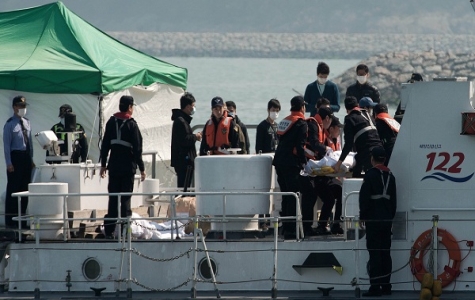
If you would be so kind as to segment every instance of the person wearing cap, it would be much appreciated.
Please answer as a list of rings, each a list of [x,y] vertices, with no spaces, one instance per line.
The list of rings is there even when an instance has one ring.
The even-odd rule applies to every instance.
[[[344,232],[341,226],[342,204],[342,185],[341,181],[337,178],[329,178],[329,186],[332,193],[335,198],[335,211],[332,225],[330,230],[332,234],[343,234]],[[337,117],[333,115],[332,121],[328,130],[326,134],[327,138],[326,137],[325,145],[329,147],[334,151],[341,151],[340,134],[341,129],[343,126]]]
[[[244,146],[242,150],[242,154],[250,154],[250,142],[248,133],[246,125],[241,121],[237,114],[237,107],[234,101],[226,101],[225,104],[228,112],[228,116],[233,117],[236,123],[240,128],[242,132],[244,139],[242,142]]]
[[[275,121],[278,118],[281,107],[279,100],[275,99],[268,100],[267,109],[267,118],[260,123],[257,127],[256,132],[256,144],[255,146],[256,154],[263,153],[274,153],[276,149],[278,144],[277,125]]]
[[[332,192],[329,185],[330,181],[330,177],[322,176],[313,177],[309,176],[300,176],[302,199],[302,216],[304,232],[306,236],[323,235],[331,233],[327,229],[327,225],[335,201],[335,197]],[[305,147],[305,152],[308,159],[318,160],[322,159],[331,148],[325,145],[326,133],[332,121],[333,115],[331,108],[327,107],[320,107],[316,115],[312,118],[307,118],[308,131],[308,135]],[[314,217],[314,207],[319,196],[323,203],[321,210],[317,227],[314,232],[312,228]]]
[[[359,108],[362,109],[366,110],[369,114],[371,117],[373,114],[373,107],[378,104],[374,102],[373,102],[371,98],[369,97],[364,97],[359,100]]]
[[[397,206],[396,181],[392,173],[384,164],[386,157],[386,150],[382,147],[378,146],[373,148],[371,152],[371,162],[373,167],[366,172],[359,194],[359,199],[360,219],[363,225],[366,229],[366,244],[369,254],[369,264],[370,288],[363,296],[372,296],[391,295],[390,275],[392,271],[392,260],[390,255],[392,228],[392,221],[395,215]]]
[[[290,100],[291,108],[291,113],[278,124],[277,129],[277,133],[279,136],[279,143],[275,152],[273,162],[277,175],[277,179],[281,192],[292,192],[296,193],[300,191],[300,171],[303,170],[307,162],[304,148],[307,140],[308,125],[305,119],[305,102],[302,96],[295,96]],[[296,217],[296,202],[295,197],[287,195],[282,195],[282,202],[281,217]],[[295,219],[283,220],[282,232],[285,239],[296,239],[296,224]]]
[[[173,122],[172,130],[171,151],[171,166],[174,167],[177,177],[177,187],[181,188],[190,186],[194,171],[194,161],[197,155],[195,144],[197,141],[201,141],[202,137],[201,132],[194,134],[191,127],[192,115],[196,112],[195,103],[196,101],[194,97],[191,93],[185,93],[180,99],[180,109],[172,109],[172,116],[171,118]],[[188,177],[186,176],[189,169]]]
[[[227,154],[225,149],[230,148],[239,148],[239,131],[233,118],[228,116],[225,113],[224,107],[225,105],[223,99],[218,96],[211,99],[211,105],[212,113],[211,117],[207,122],[203,129],[202,134],[204,138],[201,143],[200,148],[200,155],[205,155],[212,154],[210,155]]]
[[[84,128],[80,123],[76,123],[75,131],[80,132],[77,140],[77,144],[74,148],[74,151],[71,158],[73,163],[78,163],[80,158],[80,162],[85,162],[87,158],[88,150],[88,145]],[[67,140],[65,126],[65,115],[73,113],[72,107],[68,104],[63,104],[59,109],[59,114],[60,122],[52,126],[51,130],[55,133],[59,140],[65,141]],[[67,143],[59,144],[60,155],[67,155]],[[47,151],[47,156],[49,155],[49,151]]]
[[[28,191],[28,185],[31,181],[31,173],[35,165],[33,161],[33,146],[31,134],[31,125],[29,120],[25,117],[27,109],[27,105],[26,98],[20,95],[13,98],[12,105],[14,114],[6,122],[3,129],[3,139],[5,163],[7,167],[7,183],[5,205],[5,225],[10,228],[18,226],[18,222],[11,219],[18,216],[18,199],[12,197],[12,193]],[[24,215],[26,211],[28,203],[28,197],[21,197],[21,214]],[[26,228],[26,221],[21,227]]]
[[[318,99],[323,98],[327,98],[330,102],[331,108],[333,112],[338,112],[340,109],[340,94],[337,85],[328,79],[330,73],[330,69],[328,65],[323,62],[319,62],[316,71],[317,75],[317,79],[309,84],[306,89],[304,95],[304,101],[309,104],[306,106],[307,112],[310,112],[310,116],[314,116],[316,113],[316,106]]]
[[[109,176],[109,180],[108,189],[109,193],[132,192],[133,190],[135,174],[138,167],[140,171],[141,181],[144,181],[146,176],[142,154],[143,141],[141,133],[136,122],[132,117],[134,110],[134,101],[133,96],[125,96],[120,97],[119,112],[115,113],[107,122],[101,148],[101,166],[100,175],[104,179],[108,170]],[[105,218],[118,218],[118,196],[110,196],[108,204],[108,212]],[[132,215],[131,204],[131,196],[121,196],[121,217],[127,217]],[[106,238],[112,238],[116,225],[116,220],[104,220],[104,227]]]
[[[338,162],[333,167],[337,173],[339,172],[341,165],[349,153],[352,149],[356,150],[355,163],[352,174],[354,178],[362,178],[362,171],[365,171],[371,168],[371,164],[370,153],[371,149],[377,146],[382,146],[381,142],[372,118],[368,112],[359,108],[357,99],[353,96],[345,97],[345,107],[347,111],[344,122],[344,141],[345,141],[341,155]]]
[[[400,128],[400,124],[393,118],[388,114],[388,108],[386,104],[378,104],[374,107],[375,119],[375,124],[380,138],[384,148],[386,152],[386,158],[385,163],[386,167],[389,162],[398,133]]]
[[[364,64],[359,64],[356,69],[356,77],[357,81],[353,84],[348,87],[346,93],[346,97],[353,96],[357,99],[362,99],[363,97],[367,97],[371,98],[374,103],[380,103],[380,93],[378,89],[373,85],[368,82],[368,79],[370,75],[368,66]]]

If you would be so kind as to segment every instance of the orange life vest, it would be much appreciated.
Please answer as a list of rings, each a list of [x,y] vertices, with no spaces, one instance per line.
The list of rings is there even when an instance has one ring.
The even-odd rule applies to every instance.
[[[338,138],[337,140],[336,138],[336,142],[331,138],[329,133],[327,130],[325,134],[326,134],[325,145],[329,147],[334,151],[338,151],[341,150],[341,145]]]
[[[212,118],[207,122],[206,127],[206,141],[208,146],[210,150],[214,154],[224,154],[220,152],[219,153],[218,148],[227,148],[231,147],[229,139],[229,132],[231,129],[231,125],[233,118],[231,117],[222,117],[218,124],[218,128],[216,129]]]
[[[277,126],[277,133],[278,135],[282,135],[286,133],[298,120],[303,119],[304,121],[305,117],[304,114],[299,111],[291,111],[291,114],[282,120]]]
[[[400,123],[399,123],[387,113],[385,113],[384,112],[376,115],[376,119],[379,119],[385,121],[385,122],[394,132],[398,133],[400,128]]]
[[[326,138],[325,131],[324,133],[323,123],[321,118],[318,114],[314,116],[316,117],[310,117],[305,120],[309,123],[313,122],[318,126],[319,132],[318,131],[319,137],[318,135],[319,142],[323,144]],[[311,150],[310,144],[307,137],[307,140],[304,146],[304,151],[307,158],[315,160],[317,156],[318,155],[314,152],[316,151]],[[296,154],[296,150],[294,147],[293,153]]]

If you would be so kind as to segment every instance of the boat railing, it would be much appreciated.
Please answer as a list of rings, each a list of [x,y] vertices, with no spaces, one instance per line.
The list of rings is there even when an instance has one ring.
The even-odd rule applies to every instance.
[[[171,217],[164,217],[130,218],[125,217],[109,218],[93,218],[96,220],[109,220],[116,221],[119,226],[119,232],[121,232],[121,226],[129,220],[138,219],[152,221],[161,221],[166,220],[171,221],[171,241],[178,235],[176,221],[187,219],[190,221],[194,218],[189,218],[177,217],[176,212],[176,201],[177,195],[182,196],[194,196],[198,195],[205,196],[222,196],[223,213],[219,216],[209,217],[199,216],[197,221],[211,221],[223,223],[223,235],[226,240],[226,222],[235,221],[262,221],[269,218],[240,217],[232,216],[232,213],[226,210],[227,201],[227,197],[235,195],[243,196],[258,195],[285,195],[295,197],[297,216],[279,217],[277,222],[291,220],[296,220],[296,239],[299,240],[304,237],[302,222],[302,218],[299,194],[291,192],[253,192],[249,191],[243,192],[198,192],[194,191],[188,192],[176,191],[158,192],[158,196],[169,196],[168,199],[152,198],[144,200],[149,203],[164,202],[170,204]],[[19,216],[12,218],[18,222],[18,230],[22,232],[23,221],[31,221],[34,223],[33,230],[37,231],[41,229],[41,224],[48,222],[62,221],[63,225],[63,241],[67,241],[70,237],[69,222],[83,220],[86,218],[69,218],[68,215],[67,201],[68,197],[80,197],[117,196],[118,208],[118,216],[120,216],[121,206],[121,197],[126,196],[149,196],[151,192],[141,193],[134,192],[126,193],[108,193],[104,192],[100,193],[34,193],[26,191],[11,194],[13,197],[17,197],[18,211],[21,212],[21,201],[22,197],[62,197],[62,219],[51,217],[17,214]],[[38,244],[40,242],[39,235],[35,233],[35,239]],[[22,242],[22,236],[20,233],[18,241]],[[117,242],[121,243],[121,237],[119,234]]]

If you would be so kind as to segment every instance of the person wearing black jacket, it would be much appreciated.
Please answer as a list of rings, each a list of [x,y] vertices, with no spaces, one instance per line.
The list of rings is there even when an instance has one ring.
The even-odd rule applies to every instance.
[[[279,136],[279,143],[274,156],[273,164],[276,170],[278,183],[282,192],[292,192],[296,193],[300,191],[300,182],[299,184],[300,171],[304,168],[307,161],[304,150],[307,137],[308,126],[304,116],[305,110],[305,103],[302,96],[296,96],[291,99],[291,114],[279,123],[277,128],[277,132]],[[281,216],[284,217],[296,216],[296,201],[294,196],[282,196],[282,205]],[[284,239],[296,239],[296,224],[295,220],[283,220],[283,231]]]
[[[302,217],[305,236],[322,235],[331,233],[327,229],[327,223],[331,215],[332,209],[335,203],[335,198],[330,187],[330,177],[322,176],[313,177],[309,176],[300,176],[301,189],[302,195]],[[311,159],[321,160],[330,148],[324,144],[326,139],[325,132],[331,125],[333,113],[330,107],[319,107],[317,114],[312,118],[307,118],[308,130],[308,134],[306,146],[308,153],[313,153]],[[319,196],[323,203],[319,219],[318,226],[315,231],[311,228],[314,218],[314,207]]]
[[[246,125],[241,121],[237,114],[237,107],[234,101],[227,101],[225,102],[228,112],[228,116],[233,117],[236,122],[240,127],[244,136],[245,142],[245,149],[241,150],[245,150],[245,154],[250,154],[250,142],[248,133]]]
[[[231,117],[228,117],[224,110],[224,100],[218,96],[212,99],[211,103],[212,113],[211,117],[204,126],[202,133],[203,138],[200,147],[200,155],[227,154],[220,149],[235,148],[239,148],[239,138],[238,131],[235,120]]]
[[[371,98],[374,103],[380,103],[380,93],[378,89],[373,85],[368,82],[369,74],[370,76],[368,67],[364,64],[359,64],[356,69],[357,78],[357,82],[353,84],[348,87],[346,93],[346,97],[350,96],[354,96],[358,102],[362,97],[367,97]]]
[[[276,122],[275,122],[279,115],[281,108],[280,102],[276,99],[270,99],[267,106],[268,117],[264,120],[257,126],[256,133],[256,141],[255,148],[256,154],[263,153],[274,153],[277,147],[278,143],[277,126]]]
[[[317,76],[316,80],[307,85],[304,95],[304,99],[308,105],[306,106],[307,112],[310,112],[310,116],[314,116],[317,112],[316,106],[319,99],[324,98],[328,99],[330,103],[330,106],[333,112],[338,112],[340,109],[340,93],[336,84],[328,79],[330,73],[330,69],[328,65],[324,62],[319,62],[316,70]]]
[[[80,133],[77,139],[77,145],[75,146],[75,150],[72,156],[72,163],[84,162],[86,161],[88,152],[88,145],[84,128],[80,123],[76,123],[75,131]],[[65,116],[73,113],[72,107],[68,104],[63,104],[59,109],[59,114],[60,122],[52,126],[51,130],[55,133],[59,140],[66,141]],[[59,144],[60,154],[63,155],[67,155],[67,143]],[[50,154],[47,150],[47,156]]]
[[[385,166],[387,166],[389,162],[397,136],[399,131],[400,125],[397,121],[388,114],[388,109],[386,104],[378,104],[374,107],[375,121],[375,125],[384,148],[386,151],[386,155]]]
[[[377,146],[382,146],[381,142],[372,117],[366,110],[360,109],[358,107],[358,102],[356,98],[351,96],[345,98],[345,107],[347,111],[347,115],[344,120],[344,146],[339,161],[335,164],[334,168],[337,173],[339,172],[341,165],[350,151],[354,149],[357,153],[355,157],[356,163],[353,169],[353,178],[362,178],[361,172],[371,168],[371,163],[370,154],[372,149]]]
[[[190,93],[185,93],[180,99],[180,109],[172,109],[172,116],[171,118],[173,122],[172,130],[171,151],[171,166],[174,167],[177,177],[177,188],[185,187],[185,182],[188,166],[190,166],[190,172],[186,187],[189,187],[192,179],[194,168],[194,160],[197,155],[195,145],[196,141],[201,141],[201,132],[194,134],[190,125],[192,119],[191,115],[193,115],[195,111],[195,97]]]
[[[371,153],[371,160],[373,168],[369,169],[365,175],[359,194],[359,199],[360,217],[362,224],[366,229],[366,243],[369,254],[369,261],[370,289],[362,296],[372,296],[391,295],[391,290],[390,277],[392,270],[392,262],[390,253],[391,243],[391,235],[392,221],[395,215],[397,204],[396,181],[390,170],[383,165],[386,157],[386,152],[383,147],[374,147]]]
[[[136,122],[132,117],[134,109],[134,99],[130,96],[121,96],[119,106],[120,112],[116,113],[110,118],[106,124],[105,131],[101,148],[101,169],[100,174],[103,179],[109,171],[109,180],[108,189],[109,193],[133,192],[134,179],[137,167],[139,168],[141,175],[141,181],[145,180],[146,175],[142,158],[142,136],[140,131]],[[118,218],[118,196],[110,196],[108,204],[108,213],[104,218]],[[121,217],[127,217],[132,215],[131,206],[131,196],[121,196]],[[115,230],[116,221],[112,220],[104,220],[104,226],[106,238],[112,238]]]

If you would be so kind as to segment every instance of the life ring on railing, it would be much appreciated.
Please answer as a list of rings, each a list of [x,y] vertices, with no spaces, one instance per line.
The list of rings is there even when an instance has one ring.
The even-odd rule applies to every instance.
[[[460,275],[461,254],[460,249],[456,240],[449,232],[443,229],[437,229],[437,235],[440,241],[446,248],[449,254],[449,265],[445,265],[443,273],[437,275],[437,280],[440,280],[442,287],[449,285],[454,279]],[[425,268],[423,261],[423,258],[427,247],[431,244],[432,236],[432,230],[430,229],[421,234],[414,243],[411,249],[411,257],[410,264],[412,273],[421,283],[424,275],[424,274],[428,272]]]

